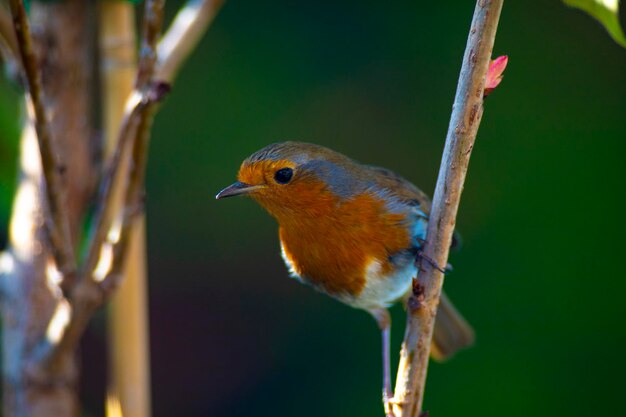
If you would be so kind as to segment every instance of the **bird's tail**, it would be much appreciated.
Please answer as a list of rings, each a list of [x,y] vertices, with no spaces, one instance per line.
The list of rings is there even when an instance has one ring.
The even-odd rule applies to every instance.
[[[459,350],[471,346],[474,342],[475,336],[474,331],[470,325],[456,309],[445,293],[442,292],[434,328],[433,341],[431,347],[431,354],[432,358],[439,361],[443,361],[451,357]]]

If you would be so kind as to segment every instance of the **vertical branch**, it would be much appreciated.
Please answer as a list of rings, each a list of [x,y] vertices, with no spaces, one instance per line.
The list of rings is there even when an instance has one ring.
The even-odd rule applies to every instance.
[[[120,219],[121,225],[118,239],[113,248],[114,252],[113,263],[111,269],[103,281],[104,288],[114,287],[120,276],[125,263],[128,246],[131,240],[131,235],[135,221],[143,212],[142,195],[143,191],[150,130],[155,112],[156,100],[146,103],[137,114],[137,126],[131,152],[129,170],[125,187]],[[160,85],[154,81],[157,59],[157,42],[162,29],[164,0],[150,0],[146,1],[142,31],[141,47],[135,89],[146,97],[152,97],[160,99],[170,88],[166,85]]]
[[[117,147],[115,158],[130,151],[129,160],[116,169],[125,174],[116,182],[124,184],[110,184],[120,191],[103,202],[105,206],[109,203],[122,213],[120,237],[124,241],[115,243],[114,263],[119,266],[119,272],[113,279],[110,275],[103,284],[118,283],[122,274],[126,279],[112,301],[109,317],[110,360],[111,378],[109,382],[107,400],[107,414],[113,416],[116,408],[127,417],[147,417],[151,415],[148,320],[147,303],[147,286],[145,230],[145,220],[142,209],[138,220],[135,215],[130,218],[126,215],[128,205],[134,205],[144,186],[144,175],[147,156],[148,133],[142,126],[147,118],[152,118],[152,104],[145,104],[129,114],[122,124],[120,136],[116,143],[115,136],[120,129],[123,101],[132,94],[132,77],[136,76],[131,71],[134,66],[133,40],[127,45],[126,67],[117,72],[109,71],[103,78],[103,84],[118,82],[122,88],[107,94],[108,106],[104,108],[107,123],[106,130],[108,147]],[[143,23],[140,60],[134,87],[141,93],[147,94],[153,78],[156,61],[156,43],[161,32],[164,1],[146,1]],[[111,33],[102,33],[104,42],[107,35],[123,34],[134,39],[134,23],[132,17],[132,4],[115,5],[118,16],[109,16],[114,27],[110,27]],[[102,7],[112,11],[113,6],[103,2]],[[96,240],[95,250],[99,252],[101,243]],[[87,274],[91,276],[91,265],[88,265]],[[124,128],[130,129],[125,135]],[[130,136],[132,141],[125,140]]]
[[[113,204],[121,213],[121,228],[118,239],[113,246],[112,264],[102,284],[106,292],[117,286],[122,276],[126,276],[124,284],[115,296],[110,314],[110,326],[112,379],[107,402],[107,412],[113,413],[120,408],[126,416],[149,416],[149,354],[147,344],[147,299],[145,261],[145,222],[141,200],[146,166],[149,133],[155,110],[154,105],[146,104],[147,108],[138,108],[136,113],[127,114],[122,129],[129,129],[126,134],[122,133],[117,143],[110,177],[118,170],[126,172],[127,168],[116,168],[115,159],[121,157],[130,135],[134,134],[130,170],[124,177],[128,178],[125,194],[112,197],[117,202]],[[185,59],[193,49],[212,21],[223,0],[192,0],[177,16],[172,26],[157,47],[157,42],[162,23],[162,2],[147,3],[144,20],[141,55],[135,88],[143,95],[164,94],[168,86],[153,81],[171,82]],[[112,224],[106,222],[96,226],[96,236],[89,255],[100,254],[104,235]],[[112,115],[122,107],[118,99],[117,106],[106,107],[105,112]],[[106,124],[107,135],[116,130],[114,121]],[[127,71],[123,76],[125,89],[130,93]],[[131,401],[132,393],[140,391],[139,401]],[[111,205],[111,197],[105,196],[103,206]],[[88,257],[86,272],[89,274],[93,267]],[[104,79],[111,82],[112,75]]]
[[[75,352],[66,352],[60,366],[49,372],[32,373],[30,366],[42,340],[53,339],[68,310],[56,285],[59,278],[57,268],[68,274],[74,261],[73,256],[68,255],[67,265],[62,261],[52,262],[46,239],[53,238],[46,228],[50,224],[60,226],[53,221],[44,222],[52,217],[66,217],[67,225],[57,229],[64,242],[75,241],[95,182],[93,157],[95,153],[90,111],[92,97],[89,93],[91,63],[88,51],[90,39],[90,3],[79,0],[67,0],[53,3],[32,2],[29,17],[37,29],[31,38],[21,2],[12,3],[21,58],[24,63],[26,85],[32,96],[32,110],[37,115],[26,120],[22,137],[19,187],[11,215],[10,247],[5,262],[9,259],[2,304],[3,332],[3,409],[6,416],[46,416],[73,417],[78,411],[78,372]],[[62,205],[46,210],[46,193],[56,195]],[[62,154],[66,175],[61,175],[55,159]],[[44,184],[46,171],[57,178],[50,183]],[[59,186],[67,198],[58,192]],[[40,60],[35,62],[35,51]]]
[[[486,76],[494,42],[503,0],[478,0],[476,6],[465,51],[434,197],[429,221],[427,239],[418,276],[414,283],[414,293],[409,302],[406,331],[402,347],[393,407],[396,417],[415,417],[421,412],[433,329],[444,276],[436,265],[446,265],[455,224],[457,212],[470,158],[483,110],[483,96]]]
[[[105,239],[113,222],[113,217],[123,206],[123,187],[128,168],[128,151],[134,137],[137,115],[141,110],[140,106],[130,112],[124,110],[127,105],[133,106],[131,96],[136,75],[136,37],[134,5],[128,2],[114,2],[105,0],[100,2],[100,48],[105,150],[105,157],[109,169],[103,181],[104,192],[100,201],[101,218],[95,223],[96,234],[90,241],[91,246],[84,267],[85,275],[90,279]],[[112,298],[108,314],[108,342],[110,378],[107,385],[106,416],[147,417],[151,415],[148,321],[146,293],[147,282],[144,232],[140,230],[135,233],[128,257],[131,261],[125,272],[125,282]]]
[[[12,78],[20,72],[21,72],[21,64],[19,61],[19,52],[17,42],[15,36],[15,30],[13,26],[12,16],[4,8],[0,8],[0,60],[2,60],[7,72]]]
[[[117,244],[116,252],[120,255],[114,259],[114,265],[122,267],[133,224],[137,214],[142,213],[143,207],[138,207],[141,203],[141,195],[143,190],[150,129],[152,124],[156,102],[151,102],[144,106],[138,114],[138,123],[131,153],[131,159],[122,210],[120,235]],[[153,95],[152,91],[160,89],[153,82],[157,60],[157,43],[162,29],[164,0],[150,0],[146,1],[142,31],[141,48],[137,74],[135,82],[135,89],[146,95]]]
[[[153,0],[146,1],[143,20],[140,56],[138,67],[138,73],[135,87],[141,90],[151,83],[155,72],[157,60],[157,43],[161,33],[163,21],[163,16],[164,0]]]
[[[68,216],[65,207],[65,193],[61,180],[61,175],[65,172],[65,168],[57,163],[55,150],[43,101],[43,92],[40,72],[34,50],[27,15],[24,7],[23,0],[9,0],[18,47],[23,66],[35,120],[35,125],[40,153],[47,200],[47,206],[50,216],[45,216],[47,229],[52,251],[58,268],[66,280],[71,280],[75,273],[75,261]]]

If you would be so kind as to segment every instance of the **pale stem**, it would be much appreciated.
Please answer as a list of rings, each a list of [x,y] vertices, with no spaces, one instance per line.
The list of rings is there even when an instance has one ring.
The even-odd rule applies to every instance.
[[[428,225],[427,240],[413,295],[409,301],[406,332],[402,347],[394,400],[394,412],[396,417],[416,417],[421,413],[432,337],[444,276],[436,265],[447,265],[449,250],[455,226],[457,212],[470,157],[482,115],[484,86],[503,0],[478,0],[475,10],[464,55],[451,117]]]

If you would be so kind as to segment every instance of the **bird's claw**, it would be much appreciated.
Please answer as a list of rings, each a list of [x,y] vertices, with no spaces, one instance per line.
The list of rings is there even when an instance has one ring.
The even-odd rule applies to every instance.
[[[452,270],[452,266],[448,264],[447,264],[445,268],[442,268],[435,260],[428,256],[423,253],[420,249],[417,253],[417,260],[416,260],[419,268],[421,269],[421,264],[423,260],[426,260],[432,267],[440,272],[445,274],[447,271],[451,271]]]

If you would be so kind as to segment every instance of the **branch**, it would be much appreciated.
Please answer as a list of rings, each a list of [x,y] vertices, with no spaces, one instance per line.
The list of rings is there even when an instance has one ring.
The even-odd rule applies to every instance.
[[[128,101],[115,152],[102,182],[97,213],[84,265],[81,269],[80,279],[75,283],[68,282],[64,287],[71,309],[69,319],[56,340],[44,339],[36,351],[28,371],[34,377],[61,365],[65,359],[65,354],[74,350],[94,311],[106,301],[121,279],[135,220],[143,211],[143,191],[150,131],[157,104],[169,90],[169,84],[155,80],[157,72],[157,44],[163,21],[163,0],[146,1],[139,63],[135,89]],[[207,0],[197,11],[197,15],[185,32],[179,32],[179,39],[171,50],[160,69],[167,68],[162,79],[171,81],[182,62],[209,23],[221,3],[217,0]],[[123,175],[120,168],[128,151],[132,151],[128,178],[124,185],[124,197],[119,234],[106,240],[114,221],[114,185],[118,176]],[[112,252],[108,270],[98,283],[93,276],[103,249],[107,244]]]
[[[116,288],[123,276],[123,272],[128,253],[135,221],[144,210],[143,191],[147,158],[147,150],[149,138],[149,131],[154,115],[154,109],[149,108],[145,117],[142,117],[137,128],[137,135],[133,148],[129,177],[124,199],[124,205],[122,209],[120,231],[116,241],[112,247],[112,263],[109,271],[102,281],[102,286],[108,294]]]
[[[147,0],[144,18],[142,44],[135,91],[129,100],[127,117],[121,128],[119,140],[114,158],[105,178],[101,194],[104,201],[96,222],[94,235],[79,281],[66,287],[69,312],[69,317],[58,335],[52,339],[48,336],[41,341],[29,365],[28,373],[35,378],[59,367],[75,349],[94,311],[108,299],[110,292],[106,289],[111,287],[110,273],[100,282],[94,280],[92,266],[98,257],[106,234],[110,227],[108,213],[111,208],[112,185],[117,175],[121,175],[119,168],[126,149],[132,146],[131,167],[125,193],[125,213],[129,204],[134,203],[142,190],[147,152],[147,141],[155,104],[170,88],[165,84],[152,82],[156,60],[156,44],[162,25],[164,0]],[[123,216],[120,242],[126,242],[135,216]],[[54,323],[54,316],[50,324]]]
[[[119,168],[120,161],[131,135],[135,134],[139,141],[133,136],[133,163],[125,198],[125,205],[120,234],[116,245],[114,265],[108,275],[112,277],[119,277],[123,263],[120,259],[126,251],[121,249],[126,247],[130,225],[135,218],[143,181],[147,151],[147,140],[153,114],[150,107],[158,102],[169,89],[164,82],[152,82],[153,89],[145,95],[152,98],[147,101],[143,100],[144,105],[134,107],[126,116],[122,125],[122,130],[112,162],[103,183],[103,190],[100,207],[102,213],[96,223],[96,231],[89,250],[85,269],[91,272],[95,268],[101,248],[113,221],[107,214],[112,208],[111,185]],[[138,89],[144,88],[149,79],[172,82],[179,68],[210,24],[224,0],[192,0],[177,15],[171,27],[157,45],[158,34],[162,23],[162,10],[158,13],[158,8],[164,5],[146,5],[146,17],[143,28],[142,51],[139,64],[139,71],[136,83]],[[131,98],[136,96],[136,91]]]
[[[444,276],[435,265],[446,265],[461,195],[471,153],[483,112],[483,96],[487,71],[491,55],[503,0],[478,0],[476,6],[464,56],[437,184],[434,195],[423,259],[418,276],[414,282],[414,292],[409,302],[406,330],[402,348],[393,407],[395,417],[415,417],[421,412],[433,329]]]
[[[5,66],[7,66],[9,73],[12,77],[21,72],[21,65],[19,61],[19,54],[18,45],[15,36],[15,29],[14,29],[11,15],[4,8],[0,8],[0,57],[4,62]]]
[[[100,255],[100,250],[105,240],[112,223],[112,195],[114,191],[112,185],[119,174],[119,168],[125,152],[132,143],[137,125],[137,115],[147,106],[149,96],[143,97],[136,93],[129,100],[127,107],[127,113],[120,130],[120,136],[116,150],[101,186],[99,210],[96,217],[86,259],[75,282],[64,280],[60,283],[67,300],[62,301],[69,303],[69,313],[59,308],[52,318],[49,327],[54,323],[56,315],[69,315],[69,319],[66,323],[61,333],[52,339],[48,333],[39,344],[29,365],[28,372],[32,377],[37,378],[62,366],[67,354],[74,351],[95,310],[106,301],[108,293],[101,288],[100,284],[93,279],[93,271]]]
[[[135,143],[138,133],[138,129],[144,114],[148,107],[159,102],[170,89],[166,84],[158,83],[152,85],[151,89],[142,94],[135,90],[128,100],[124,117],[122,121],[116,147],[101,184],[98,209],[92,230],[85,262],[82,268],[81,276],[91,277],[100,256],[100,252],[114,221],[115,200],[113,196],[115,191],[113,185],[117,183],[117,179],[121,174],[120,169],[124,157],[129,149]]]
[[[157,79],[172,82],[181,66],[191,53],[209,27],[225,0],[190,0],[186,6],[177,14],[175,20],[159,42],[158,47]]]
[[[157,43],[161,33],[163,21],[163,16],[164,0],[147,0],[145,6],[143,21],[140,55],[138,65],[138,73],[135,87],[139,90],[147,87],[152,82],[155,72],[157,60]]]
[[[144,124],[150,110],[169,90],[169,85],[162,83],[150,83],[155,71],[156,61],[156,44],[162,24],[164,1],[147,1],[144,17],[142,44],[142,50],[138,67],[138,74],[135,82],[136,88],[131,94],[127,102],[125,115],[121,125],[115,151],[102,182],[98,207],[99,209],[95,222],[87,256],[83,269],[83,274],[88,279],[92,279],[92,275],[114,220],[113,210],[115,205],[113,185],[120,174],[121,161],[126,152],[132,147],[134,157],[137,140],[142,134],[139,130]],[[126,189],[125,194],[124,205],[128,206],[128,189],[133,188],[133,194],[136,187],[130,185],[136,182],[137,163],[133,159],[128,182],[124,185]],[[133,221],[129,218],[122,218],[122,225]],[[122,236],[112,240],[119,241]],[[125,206],[122,210],[127,211]],[[118,242],[108,242],[113,244]]]
[[[125,245],[137,212],[137,202],[143,188],[147,154],[147,145],[149,134],[149,127],[152,122],[154,106],[169,92],[169,85],[153,81],[157,59],[157,41],[162,28],[164,0],[146,1],[141,44],[141,51],[134,91],[129,99],[126,114],[122,123],[116,149],[107,173],[103,180],[100,202],[100,212],[96,221],[95,231],[90,243],[90,247],[84,269],[84,279],[93,280],[92,274],[113,221],[111,212],[114,208],[113,187],[120,172],[121,161],[127,150],[132,149],[130,169],[125,187],[124,205],[122,209],[121,228],[119,236],[109,243],[115,246],[114,266],[119,263],[118,259],[125,254],[126,250],[120,252],[119,247]],[[109,271],[102,281],[103,287],[112,286],[107,282],[107,277],[113,276]],[[128,214],[132,211],[133,215]]]
[[[96,266],[108,232],[113,224],[112,211],[113,207],[111,186],[118,170],[122,156],[126,151],[129,142],[133,142],[133,160],[131,166],[133,170],[129,175],[129,181],[126,186],[121,226],[118,236],[107,244],[113,245],[113,262],[102,283],[107,292],[116,287],[121,278],[130,231],[138,212],[143,209],[141,198],[146,161],[149,131],[152,121],[154,111],[153,107],[169,89],[165,82],[173,82],[179,68],[210,24],[225,0],[191,0],[187,6],[177,14],[175,21],[160,42],[156,45],[155,26],[162,24],[154,20],[150,22],[146,21],[143,30],[142,52],[139,65],[140,70],[136,82],[137,88],[142,88],[149,75],[155,80],[152,85],[153,89],[143,96],[154,98],[127,113],[122,124],[122,130],[113,159],[103,182],[99,207],[100,209],[84,269],[85,273],[91,274]],[[151,8],[147,6],[146,16]],[[137,98],[137,90],[132,96]]]
[[[16,58],[19,54],[17,42],[15,36],[15,30],[12,21],[12,17],[4,7],[0,7],[0,37],[4,39],[4,40],[10,48],[10,50],[14,53]]]
[[[23,0],[9,0],[18,48],[24,69],[27,86],[31,100],[34,116],[45,186],[47,205],[49,216],[45,216],[47,232],[56,265],[65,280],[72,281],[76,271],[76,267],[68,217],[65,207],[64,190],[61,177],[65,169],[57,163],[55,151],[43,102],[43,94],[40,74],[37,64],[37,60],[33,48],[27,15],[24,7]]]
[[[108,293],[110,288],[115,288],[122,276],[122,270],[125,263],[132,230],[138,214],[143,213],[143,191],[150,133],[155,111],[156,102],[162,98],[169,90],[169,84],[154,81],[157,62],[157,42],[162,29],[164,0],[147,1],[144,16],[144,22],[142,30],[141,52],[138,65],[138,73],[135,85],[137,90],[144,91],[150,87],[153,91],[152,95],[159,99],[147,104],[137,116],[137,126],[133,143],[130,165],[123,203],[120,230],[118,240],[113,246],[113,262],[110,270],[104,278],[101,285]]]

